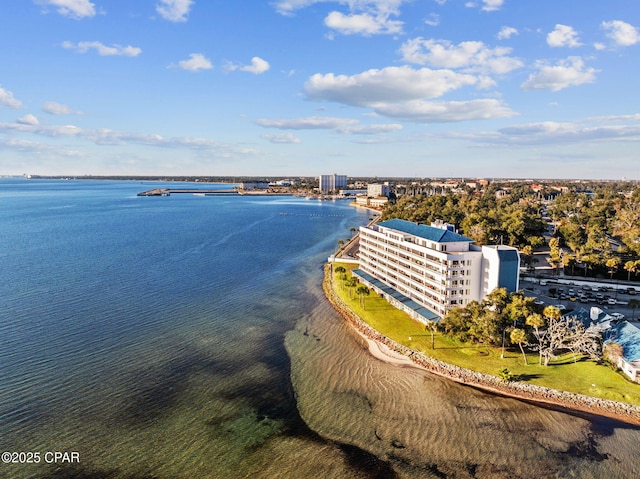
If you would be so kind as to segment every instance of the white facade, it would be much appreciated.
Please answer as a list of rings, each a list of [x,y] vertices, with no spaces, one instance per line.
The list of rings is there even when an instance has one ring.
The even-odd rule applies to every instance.
[[[517,249],[509,247],[479,247],[472,245],[473,240],[446,229],[447,224],[440,227],[421,225],[402,220],[394,219],[370,226],[360,228],[360,269],[398,292],[442,317],[451,309],[468,304],[472,300],[479,301],[497,286],[505,286],[510,290],[518,290],[519,258]],[[503,269],[504,263],[515,263],[508,265]]]
[[[381,207],[387,204],[389,200],[387,196],[374,197],[370,197],[366,195],[360,195],[356,196],[356,204],[360,206],[377,207]]]
[[[347,175],[342,175],[333,174],[331,175],[319,175],[319,190],[322,192],[326,192],[339,189],[340,188],[347,188]]]
[[[390,192],[390,188],[388,182],[383,184],[369,184],[367,187],[367,196],[372,197],[379,197],[383,196],[388,197]]]

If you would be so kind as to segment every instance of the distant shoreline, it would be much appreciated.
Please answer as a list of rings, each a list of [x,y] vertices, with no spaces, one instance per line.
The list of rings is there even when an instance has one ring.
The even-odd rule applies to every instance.
[[[362,320],[338,298],[333,289],[330,269],[327,264],[324,271],[323,289],[327,298],[332,305],[345,319],[368,343],[370,353],[376,358],[394,364],[417,367],[459,383],[492,393],[517,399],[571,413],[583,413],[605,417],[629,424],[640,426],[640,407],[624,403],[557,390],[516,381],[506,382],[495,376],[481,373],[446,363],[406,347],[383,335]]]

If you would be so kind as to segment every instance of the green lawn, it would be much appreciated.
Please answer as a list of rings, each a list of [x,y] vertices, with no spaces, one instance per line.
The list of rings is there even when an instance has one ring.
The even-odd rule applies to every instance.
[[[502,350],[498,348],[456,341],[440,333],[435,334],[434,349],[432,349],[432,334],[422,323],[414,320],[372,292],[365,300],[364,310],[360,305],[360,300],[355,293],[355,288],[351,288],[351,294],[338,275],[334,273],[333,282],[335,292],[353,311],[376,330],[399,343],[445,362],[480,372],[497,376],[499,371],[505,368],[529,383],[560,390],[628,403],[640,406],[640,385],[627,380],[622,373],[616,372],[604,365],[599,365],[590,360],[579,358],[576,364],[572,355],[565,355],[551,362],[549,366],[539,366],[537,353],[527,355],[529,365],[525,365],[519,347],[506,348],[504,360],[501,356]],[[342,266],[347,270],[354,269],[354,265],[335,263],[333,267]]]

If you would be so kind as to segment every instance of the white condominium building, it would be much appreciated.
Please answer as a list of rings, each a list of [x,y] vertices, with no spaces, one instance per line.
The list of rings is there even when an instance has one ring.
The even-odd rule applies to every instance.
[[[419,320],[439,320],[452,308],[465,305],[474,300],[480,301],[496,287],[505,287],[510,293],[519,289],[519,255],[517,249],[509,246],[476,246],[471,239],[454,232],[452,225],[435,223],[429,226],[398,219],[392,219],[375,225],[360,227],[360,268],[353,273],[376,291]]]
[[[347,175],[342,175],[333,174],[329,175],[319,175],[319,190],[322,192],[326,192],[336,190],[340,188],[345,188],[347,185]]]
[[[378,197],[385,196],[385,197],[389,196],[390,188],[388,182],[383,183],[385,184],[369,184],[367,187],[367,196],[372,197]]]

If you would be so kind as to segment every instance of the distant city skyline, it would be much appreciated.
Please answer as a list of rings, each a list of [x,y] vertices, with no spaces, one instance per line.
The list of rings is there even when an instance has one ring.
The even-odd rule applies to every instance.
[[[251,2],[206,2],[202,0],[152,0],[141,2],[112,2],[97,0],[9,0],[0,7],[3,20],[0,30],[0,175],[74,175],[313,176],[338,170],[354,177],[459,177],[589,179],[640,179],[637,143],[640,139],[640,109],[636,84],[640,68],[640,3],[627,0],[575,0],[526,2],[514,0],[270,0]]]

